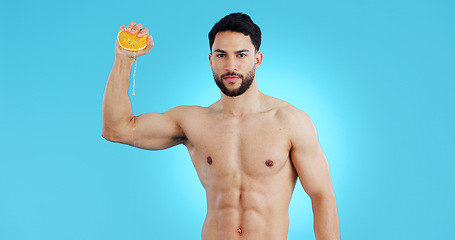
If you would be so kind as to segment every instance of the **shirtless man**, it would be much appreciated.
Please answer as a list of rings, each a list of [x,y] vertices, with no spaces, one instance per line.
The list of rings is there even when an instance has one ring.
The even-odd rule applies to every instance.
[[[318,240],[340,239],[339,224],[335,198],[331,181],[327,160],[319,144],[316,130],[310,118],[303,112],[283,101],[263,94],[258,90],[255,71],[261,64],[264,55],[259,50],[261,38],[260,29],[246,14],[234,13],[225,17],[215,24],[209,34],[210,49],[209,60],[215,81],[221,90],[221,99],[208,107],[190,106],[180,106],[161,113],[148,113],[137,116],[133,115],[128,92],[133,53],[124,50],[116,43],[114,64],[108,79],[103,102],[103,137],[110,141],[121,143],[144,149],[159,150],[182,144],[186,146],[199,178],[206,191],[207,211],[201,234],[203,240],[227,240],[236,239],[269,240],[283,240],[287,238],[289,221],[288,208],[297,178],[312,201],[315,235]],[[132,21],[126,28],[123,24],[120,28],[133,33],[139,31],[138,37],[148,33],[148,29]],[[153,45],[152,37],[148,36],[148,48],[137,52],[136,56],[147,54]]]

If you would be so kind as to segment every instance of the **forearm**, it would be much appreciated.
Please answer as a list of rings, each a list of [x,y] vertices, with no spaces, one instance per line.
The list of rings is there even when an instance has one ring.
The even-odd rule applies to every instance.
[[[103,137],[112,137],[113,133],[118,126],[129,122],[133,116],[130,100],[128,94],[128,90],[130,78],[130,73],[133,60],[131,58],[124,56],[116,56],[113,66],[106,85],[103,101]]]
[[[320,195],[312,197],[312,202],[314,218],[314,227],[315,235],[317,240],[336,240],[340,239],[340,231],[338,215],[337,210],[335,197],[333,193],[329,193],[331,194]]]

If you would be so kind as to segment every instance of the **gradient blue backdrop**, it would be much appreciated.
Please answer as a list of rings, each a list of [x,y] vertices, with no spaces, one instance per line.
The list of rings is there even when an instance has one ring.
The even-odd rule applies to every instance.
[[[148,27],[156,43],[149,55],[139,58],[136,79],[136,96],[131,98],[135,115],[152,111],[162,112],[178,105],[209,105],[221,97],[209,69],[207,33],[216,21],[230,12],[241,11],[249,14],[262,29],[264,61],[257,73],[259,89],[265,93],[285,100],[306,112],[313,120],[319,132],[319,139],[329,161],[340,217],[342,238],[348,240],[421,239],[455,239],[454,225],[455,179],[454,174],[455,96],[455,2],[450,0],[320,1],[117,1],[0,1],[0,20],[3,26],[0,39],[0,240],[109,239],[200,239],[200,232],[206,212],[205,195],[185,148],[181,146],[162,151],[152,152],[108,142],[101,137],[101,106],[104,87],[114,59],[114,43],[119,26],[134,20]],[[291,203],[289,239],[313,239],[311,202],[298,183]]]

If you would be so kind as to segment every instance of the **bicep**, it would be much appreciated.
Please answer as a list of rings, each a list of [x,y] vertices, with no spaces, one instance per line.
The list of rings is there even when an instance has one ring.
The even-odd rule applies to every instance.
[[[184,138],[184,133],[176,119],[177,111],[178,110],[172,109],[164,113],[146,113],[132,118],[129,122],[124,133],[123,143],[140,148],[152,150],[159,150],[169,148],[178,144],[181,143]]]
[[[307,116],[296,129],[295,133],[292,140],[291,158],[305,192],[311,197],[321,194],[332,192],[333,190],[330,174],[329,166],[325,155],[319,143],[316,130],[311,120]]]
[[[319,146],[313,153],[309,154],[302,151],[297,148],[292,150],[291,155],[292,160],[295,168],[298,174],[302,186],[307,194],[311,197],[320,194],[326,193],[332,191],[332,185],[330,175],[329,167],[325,156],[321,148]]]

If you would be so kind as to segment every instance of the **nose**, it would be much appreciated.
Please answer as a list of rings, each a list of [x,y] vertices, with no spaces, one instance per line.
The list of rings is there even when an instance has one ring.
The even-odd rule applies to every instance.
[[[229,58],[226,65],[226,71],[229,72],[237,71],[238,69],[238,64],[234,57],[229,57]]]

